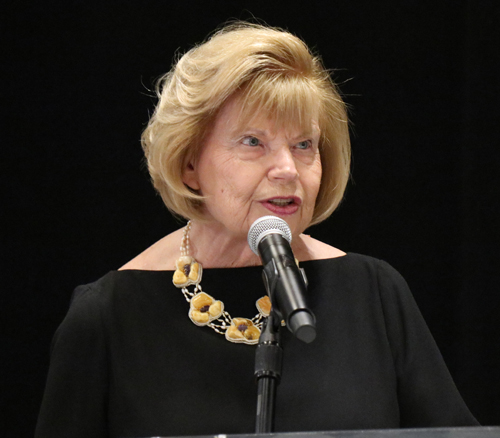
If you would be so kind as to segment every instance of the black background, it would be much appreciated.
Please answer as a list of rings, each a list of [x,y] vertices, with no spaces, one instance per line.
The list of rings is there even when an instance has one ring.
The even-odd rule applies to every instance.
[[[4,2],[2,8],[2,95],[1,118],[2,218],[2,365],[1,412],[6,436],[32,436],[48,367],[50,339],[67,310],[72,289],[122,265],[156,240],[178,227],[153,191],[142,158],[139,137],[154,107],[153,81],[170,68],[175,52],[183,53],[228,19],[257,17],[272,25],[287,28],[319,52],[339,83],[351,110],[353,149],[352,179],[342,206],[328,221],[310,229],[310,234],[344,250],[368,254],[388,261],[405,276],[470,409],[483,424],[500,424],[500,359],[499,190],[500,184],[498,126],[500,55],[500,3],[496,1],[302,1],[236,2],[216,0],[194,3],[153,0],[110,2],[68,0],[64,2]]]

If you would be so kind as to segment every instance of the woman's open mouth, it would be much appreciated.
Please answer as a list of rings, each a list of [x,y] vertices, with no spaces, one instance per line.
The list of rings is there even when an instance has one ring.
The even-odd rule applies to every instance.
[[[291,214],[295,213],[298,209],[301,203],[300,198],[296,197],[277,197],[275,198],[271,198],[262,202],[262,203],[267,209],[276,214],[283,215]]]
[[[272,199],[268,201],[274,205],[283,207],[291,204],[294,203],[294,200],[289,198],[290,199]]]

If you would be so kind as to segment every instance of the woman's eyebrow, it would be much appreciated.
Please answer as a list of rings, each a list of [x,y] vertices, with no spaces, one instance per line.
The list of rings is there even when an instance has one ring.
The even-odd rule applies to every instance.
[[[232,133],[232,137],[236,137],[247,134],[255,135],[259,137],[270,137],[274,136],[274,133],[268,130],[258,128],[251,126],[241,125],[243,126],[236,126]],[[320,136],[320,132],[318,128],[310,128],[287,136],[288,139],[294,141],[299,139],[308,138],[313,139]]]
[[[239,126],[235,126],[233,130],[232,131],[232,136],[239,136],[247,134],[253,134],[257,136],[266,136],[266,137],[271,134],[268,130],[264,130],[259,128],[255,128],[251,126],[243,125]]]

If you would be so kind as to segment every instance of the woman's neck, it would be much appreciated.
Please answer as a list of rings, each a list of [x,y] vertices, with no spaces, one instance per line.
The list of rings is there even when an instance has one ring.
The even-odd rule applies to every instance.
[[[190,234],[190,243],[189,254],[195,258],[205,268],[242,267],[247,266],[256,266],[261,264],[260,258],[251,251],[245,235],[233,235],[227,232],[223,232],[206,224],[193,221]],[[179,229],[160,240],[120,268],[120,270],[132,269],[147,270],[170,270],[175,269],[176,261],[181,254],[180,247],[183,237],[184,229]],[[344,252],[304,234],[294,236],[291,244],[294,255],[299,261],[303,261],[332,258],[343,256]]]
[[[206,268],[257,266],[261,264],[260,258],[252,252],[247,241],[247,234],[233,234],[225,230],[221,230],[209,224],[193,222],[191,226],[190,235],[190,254]],[[292,249],[295,256],[299,261],[311,260],[315,258],[314,248],[307,246],[315,241],[308,236],[300,234],[292,239]]]
[[[193,221],[189,235],[190,245],[190,255],[192,256],[206,268],[236,267],[249,266],[255,266],[260,264],[260,260],[258,256],[253,253],[248,245],[246,235],[242,233],[234,233],[208,223],[199,222]]]

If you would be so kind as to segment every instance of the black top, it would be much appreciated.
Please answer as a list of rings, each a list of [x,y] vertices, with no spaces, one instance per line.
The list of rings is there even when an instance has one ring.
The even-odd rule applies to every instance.
[[[111,272],[93,284],[77,287],[67,316],[55,334],[47,385],[37,427],[36,437],[114,437],[187,435],[253,432],[256,407],[256,387],[253,374],[255,346],[231,343],[208,327],[197,327],[188,318],[188,305],[181,291],[172,285],[172,271],[148,271],[127,270]],[[282,380],[278,388],[275,431],[296,431],[377,428],[457,426],[478,425],[461,398],[405,282],[399,274],[384,261],[349,253],[344,257],[300,263],[309,278],[308,301],[317,319],[317,339],[311,344],[303,344],[283,329],[284,362]],[[253,317],[256,313],[255,300],[265,294],[261,276],[262,266],[230,269],[205,269],[201,283],[205,292],[222,301],[232,317]]]

